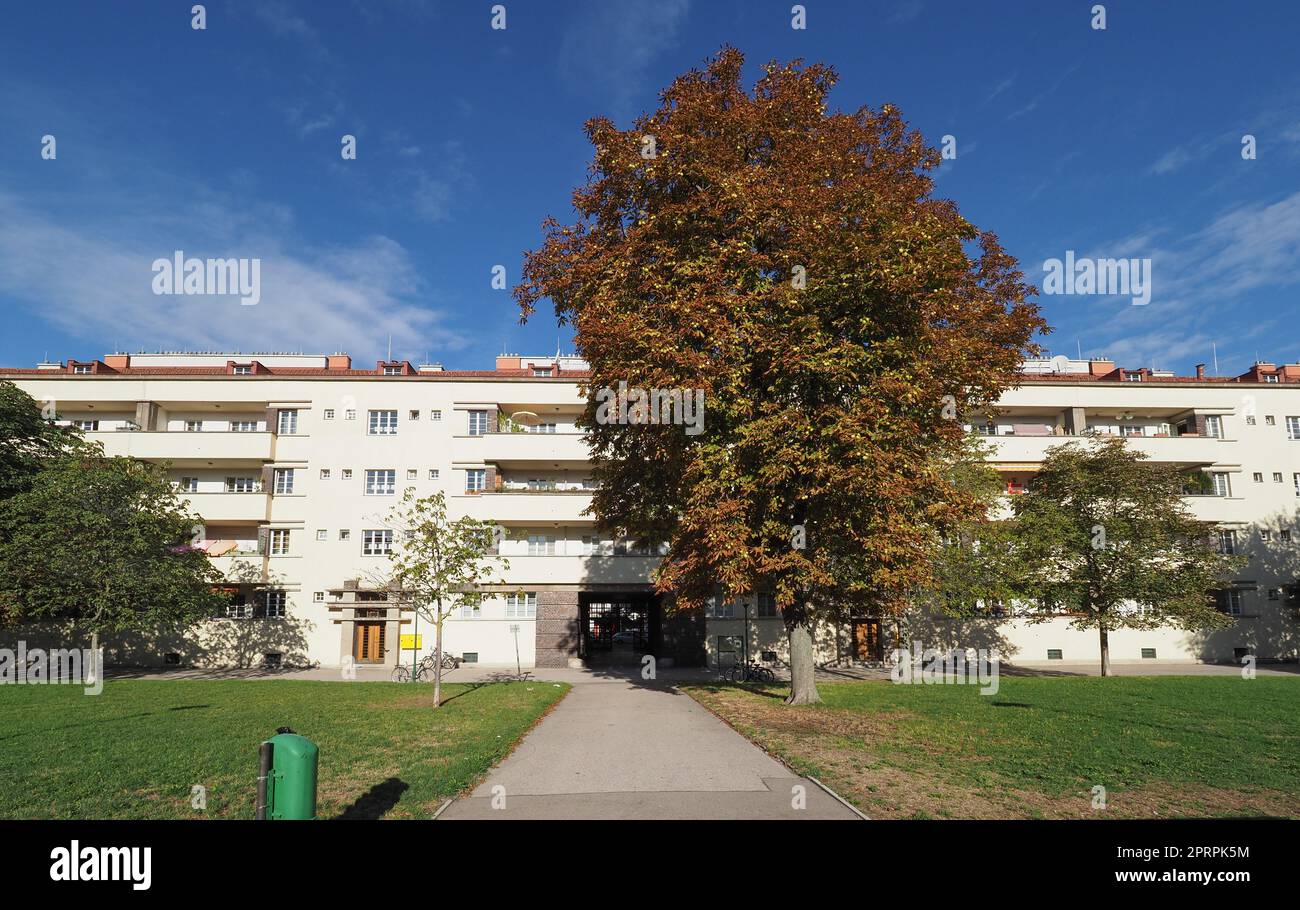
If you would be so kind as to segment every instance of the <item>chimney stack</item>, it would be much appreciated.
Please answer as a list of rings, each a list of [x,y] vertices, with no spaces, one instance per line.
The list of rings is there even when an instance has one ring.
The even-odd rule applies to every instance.
[[[1196,379],[1201,380],[1205,379],[1205,374],[1206,364],[1200,363],[1195,366],[1195,373]]]

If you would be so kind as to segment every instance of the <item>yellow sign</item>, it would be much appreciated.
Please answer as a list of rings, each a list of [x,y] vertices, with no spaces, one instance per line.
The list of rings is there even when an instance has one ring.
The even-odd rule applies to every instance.
[[[422,646],[421,640],[423,635],[415,634],[401,634],[401,650],[419,650]]]

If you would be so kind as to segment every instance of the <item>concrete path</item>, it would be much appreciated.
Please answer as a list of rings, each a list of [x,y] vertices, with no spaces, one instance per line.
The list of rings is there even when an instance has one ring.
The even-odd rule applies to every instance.
[[[690,698],[668,685],[644,683],[638,676],[608,672],[569,671],[578,677],[570,693],[471,794],[443,811],[441,819],[858,819],[857,814],[812,782],[791,773]],[[793,808],[802,793],[803,808]]]

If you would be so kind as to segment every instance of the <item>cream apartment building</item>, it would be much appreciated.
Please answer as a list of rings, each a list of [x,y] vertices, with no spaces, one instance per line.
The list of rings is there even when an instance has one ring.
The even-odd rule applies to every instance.
[[[491,666],[560,666],[575,662],[632,661],[647,651],[685,663],[784,658],[783,629],[769,596],[713,604],[702,617],[664,610],[649,581],[660,548],[598,534],[588,512],[592,489],[587,450],[574,423],[584,409],[578,386],[586,364],[571,357],[499,357],[493,371],[457,371],[393,360],[357,369],[346,355],[159,353],[114,355],[0,373],[111,453],[166,463],[176,485],[202,520],[195,539],[227,577],[236,602],[228,616],[172,637],[118,641],[110,658],[130,663],[391,665],[432,649],[432,629],[387,603],[380,589],[395,531],[385,519],[405,488],[446,494],[450,513],[499,522],[509,569],[482,608],[449,621],[445,648],[466,661]],[[1217,524],[1222,545],[1252,555],[1250,565],[1220,596],[1221,609],[1237,618],[1231,629],[1204,635],[1169,629],[1112,633],[1113,661],[1296,658],[1300,545],[1300,365],[1258,364],[1238,378],[1192,377],[1060,357],[1025,363],[1023,381],[988,414],[968,415],[970,428],[989,437],[1009,497],[1021,492],[1048,447],[1088,433],[1119,435],[1157,460],[1177,463],[1188,471],[1188,502],[1197,516]],[[1016,662],[1097,659],[1096,633],[1071,631],[1065,617],[1032,626],[1007,615],[959,625],[915,616],[901,623],[865,616],[819,630],[819,655],[826,661],[876,660],[914,639],[936,647],[992,647]]]

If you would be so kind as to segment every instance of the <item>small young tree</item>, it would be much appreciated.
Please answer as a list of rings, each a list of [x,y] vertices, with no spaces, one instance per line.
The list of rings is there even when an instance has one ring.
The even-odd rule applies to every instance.
[[[449,521],[442,492],[423,498],[417,497],[413,488],[407,488],[401,502],[390,512],[389,525],[395,529],[395,545],[390,554],[389,592],[435,626],[434,707],[440,706],[444,622],[455,610],[479,605],[484,598],[484,586],[504,583],[491,575],[496,564],[508,571],[508,561],[494,554],[499,532],[493,524],[466,517]]]
[[[180,624],[217,615],[229,601],[217,588],[222,579],[203,552],[190,546],[200,520],[186,511],[161,467],[132,459],[84,453],[55,459],[31,480],[29,489],[7,499],[0,511],[0,602],[5,608],[5,622],[72,621],[90,632],[92,653],[98,651],[100,633],[109,631],[148,630]]]
[[[1118,629],[1152,629],[1167,625],[1194,631],[1229,626],[1233,620],[1216,609],[1213,593],[1246,559],[1223,552],[1213,541],[1214,525],[1194,518],[1182,500],[1184,480],[1176,465],[1146,462],[1146,454],[1128,448],[1121,438],[1085,444],[1071,443],[1049,449],[1038,474],[1026,493],[1016,497],[1011,531],[1017,574],[1015,585],[1022,598],[1036,598],[1042,607],[1030,616],[1030,622],[1043,622],[1062,611],[1070,616],[1073,628],[1099,630],[1102,676],[1110,675],[1108,633]]]

